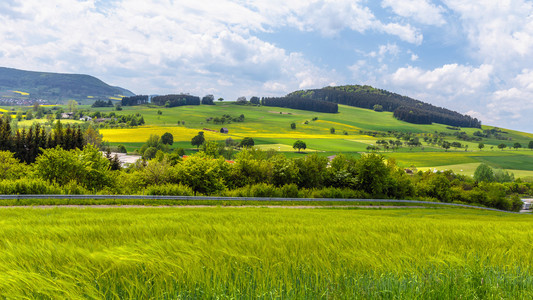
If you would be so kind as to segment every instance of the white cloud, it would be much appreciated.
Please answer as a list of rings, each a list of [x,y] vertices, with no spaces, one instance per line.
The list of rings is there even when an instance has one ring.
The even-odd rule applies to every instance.
[[[378,33],[390,34],[410,43],[418,44],[422,42],[422,34],[409,24],[383,23],[360,1],[301,0],[288,2],[280,0],[243,2],[227,0],[199,1],[164,1],[120,0],[103,3],[99,1],[51,0],[44,3],[36,0],[14,0],[0,7],[0,42],[2,46],[0,53],[0,64],[17,68],[58,72],[89,73],[117,85],[128,87],[139,93],[170,93],[178,90],[201,94],[208,89],[211,93],[230,92],[232,97],[254,89],[256,93],[279,94],[298,88],[315,88],[343,80],[334,70],[326,70],[315,65],[298,52],[290,52],[256,37],[255,32],[270,32],[285,26],[294,27],[305,31],[318,32],[328,37],[337,35],[345,29],[365,34]],[[380,48],[380,57],[397,54],[399,48],[393,43]]]
[[[391,8],[395,14],[403,17],[410,18],[414,20],[423,24],[440,26],[446,24],[446,22],[442,14],[446,10],[441,6],[437,6],[431,3],[426,0],[404,0],[400,1],[394,0],[382,0],[382,6],[386,8]]]
[[[533,70],[525,69],[511,81],[511,87],[506,89],[501,89],[494,92],[487,107],[489,108],[489,115],[496,121],[504,121],[516,123],[525,120],[529,121],[530,117],[533,112]]]
[[[296,0],[292,1],[278,0],[272,0],[270,1],[254,1],[249,4],[266,17],[268,25],[272,27],[289,26],[295,27],[302,31],[319,32],[325,36],[334,36],[347,29],[361,33],[383,33],[398,37],[404,41],[415,44],[419,44],[423,41],[423,36],[418,29],[408,24],[390,23],[385,23],[378,19],[368,7],[364,6],[365,1],[359,0]]]
[[[281,93],[280,86],[292,89],[319,84],[327,84],[336,78],[334,72],[323,70],[310,63],[300,54],[287,51],[252,35],[250,31],[262,31],[269,20],[252,8],[232,1],[182,1],[168,2],[132,0],[111,2],[105,8],[97,6],[96,1],[53,0],[45,2],[29,0],[20,2],[18,6],[9,6],[10,14],[0,14],[0,43],[2,47],[0,54],[0,64],[16,68],[62,72],[90,73],[112,83],[132,88],[135,93],[167,93],[181,91],[202,94],[206,91],[231,93],[230,98],[255,88],[257,93]]]
[[[528,56],[533,50],[533,16],[531,13],[533,10],[533,4],[531,1],[519,0],[510,0],[502,1],[498,0],[476,1],[446,0],[445,2],[448,7],[459,15],[463,27],[468,37],[475,58],[494,65],[503,69],[514,68],[523,68],[523,62],[532,63]]]
[[[463,96],[475,93],[485,87],[490,81],[493,68],[489,65],[482,65],[478,68],[454,64],[450,64],[431,70],[425,70],[413,67],[400,68],[394,73],[389,78],[392,84],[401,87],[411,88],[417,91],[423,91],[442,94],[443,96],[454,97],[459,95]]]
[[[400,51],[399,47],[395,44],[389,44],[385,45],[381,45],[379,48],[379,55],[382,56],[389,54],[393,56],[397,56],[400,52]]]
[[[502,126],[511,126],[525,130],[533,131],[528,116],[533,113],[531,82],[533,75],[530,70],[533,70],[533,60],[529,59],[533,49],[533,2],[525,0],[508,0],[504,1],[496,0],[476,1],[444,0],[443,2],[457,17],[468,43],[468,52],[471,58],[479,63],[493,66],[493,86],[488,87],[483,99],[477,101],[483,104],[484,117],[497,125]]]

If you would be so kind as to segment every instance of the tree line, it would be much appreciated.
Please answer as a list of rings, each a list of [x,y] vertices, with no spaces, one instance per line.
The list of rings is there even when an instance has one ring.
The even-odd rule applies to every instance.
[[[145,95],[134,95],[136,96],[124,97],[122,98],[121,103],[122,106],[133,106],[145,104],[148,104],[149,98],[149,96]]]
[[[377,104],[383,111],[395,112],[395,117],[401,120],[412,123],[421,124],[430,124],[434,122],[453,126],[481,128],[481,122],[475,118],[447,109],[435,106],[427,103],[394,93],[368,86],[348,85],[349,86],[328,87],[317,89],[298,91],[288,94],[287,98],[297,97],[302,99],[321,100],[341,104],[369,109],[374,109]]]
[[[338,113],[338,104],[326,101],[310,99],[303,99],[298,97],[290,96],[284,97],[272,97],[262,98],[261,102],[263,106],[283,107],[287,108],[303,110],[319,112],[330,113]]]
[[[374,153],[364,154],[357,158],[340,154],[331,160],[316,153],[295,159],[288,158],[272,150],[264,151],[248,147],[237,153],[233,161],[226,161],[219,153],[220,148],[213,141],[204,142],[201,152],[186,157],[157,150],[153,159],[148,162],[139,161],[124,168],[111,169],[112,162],[90,144],[81,149],[66,150],[59,147],[43,149],[32,164],[22,163],[11,151],[0,151],[0,194],[80,194],[93,193],[161,195],[201,195],[245,197],[365,198],[412,199],[482,205],[495,208],[515,211],[520,209],[522,204],[518,195],[533,194],[533,183],[525,183],[508,176],[501,177],[503,182],[496,182],[493,177],[476,174],[475,178],[455,174],[451,171],[439,172],[415,172],[409,175],[391,159],[386,160],[382,155]]]
[[[102,100],[97,100],[90,106],[94,108],[99,107],[112,107],[114,106],[111,100],[106,101]]]
[[[156,96],[152,98],[152,103],[156,105],[168,107],[174,107],[186,105],[200,105],[200,99],[198,96],[194,96],[185,94],[170,94],[172,95]]]

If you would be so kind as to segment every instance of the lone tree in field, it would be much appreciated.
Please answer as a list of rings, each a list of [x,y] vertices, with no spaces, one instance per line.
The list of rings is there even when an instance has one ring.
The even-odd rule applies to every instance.
[[[299,153],[301,149],[306,149],[306,143],[300,140],[298,140],[293,144],[293,148],[298,150]]]
[[[172,145],[173,143],[173,135],[171,133],[167,132],[161,136],[161,142],[164,144],[168,145]]]
[[[530,141],[528,145],[528,148],[532,150],[533,150],[533,141]]]
[[[479,142],[478,147],[480,150],[480,151],[485,147],[484,143],[480,143]]]
[[[290,124],[291,129],[296,129],[296,125],[294,122]]]
[[[331,127],[333,128],[330,128],[330,132],[331,134],[335,134],[335,128]]]
[[[241,147],[246,148],[252,147],[256,144],[255,143],[253,139],[254,138],[248,137],[244,137],[240,144]]]
[[[196,136],[192,138],[191,143],[192,145],[197,147],[197,151],[200,145],[201,146],[205,141],[204,133],[205,132],[201,131]]]
[[[518,148],[522,148],[522,145],[520,143],[516,142],[513,146],[513,149],[514,147],[516,151]]]
[[[503,143],[502,143],[498,145],[498,148],[502,150],[503,152],[503,149],[507,147],[507,145]]]

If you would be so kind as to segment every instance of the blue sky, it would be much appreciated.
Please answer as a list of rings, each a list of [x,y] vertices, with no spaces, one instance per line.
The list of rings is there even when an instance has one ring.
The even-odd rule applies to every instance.
[[[459,0],[385,0],[373,1],[279,0],[259,1],[227,0],[201,1],[141,0],[94,0],[86,1],[64,0],[5,0],[0,3],[0,66],[40,71],[91,74],[113,85],[118,85],[140,94],[161,94],[185,92],[201,96],[210,94],[230,100],[240,97],[282,95],[298,89],[320,88],[328,85],[367,84],[402,94],[479,118],[486,124],[533,132],[529,116],[533,114],[533,7],[532,1],[516,0],[463,1]]]

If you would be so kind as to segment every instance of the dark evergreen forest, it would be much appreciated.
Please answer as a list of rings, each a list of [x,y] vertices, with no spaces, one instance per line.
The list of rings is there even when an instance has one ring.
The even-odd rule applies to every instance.
[[[9,151],[13,152],[15,157],[21,161],[27,163],[31,163],[35,162],[36,157],[42,153],[42,149],[54,148],[58,146],[65,150],[78,149],[82,149],[86,143],[84,137],[83,133],[80,127],[75,128],[68,125],[64,128],[58,120],[53,131],[46,132],[45,128],[36,123],[27,130],[24,128],[13,134],[11,129],[10,122],[0,116],[0,151]]]
[[[347,86],[327,87],[321,89],[303,90],[290,93],[283,99],[287,99],[318,100],[369,109],[374,109],[374,105],[380,105],[384,111],[394,112],[394,117],[400,120],[417,124],[425,124],[438,123],[452,126],[481,128],[481,122],[477,119],[448,109],[435,106],[427,103],[394,93],[368,86],[351,85]]]
[[[284,97],[280,97],[262,98],[262,105],[267,106],[280,107],[284,107],[294,109],[304,110],[311,111],[329,113],[338,113],[338,104],[326,101],[310,99],[303,99],[299,97],[293,97],[288,96]]]

